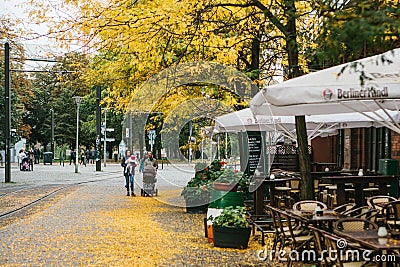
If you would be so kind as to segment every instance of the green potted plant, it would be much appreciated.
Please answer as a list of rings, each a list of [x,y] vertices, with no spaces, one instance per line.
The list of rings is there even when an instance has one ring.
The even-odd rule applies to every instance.
[[[210,199],[210,186],[211,182],[220,176],[222,171],[222,163],[218,160],[214,160],[210,165],[203,163],[196,163],[195,168],[195,175],[187,184],[182,191],[180,195],[184,197],[186,204],[186,209],[188,213],[206,213]]]
[[[220,215],[214,218],[212,216],[208,219],[212,221],[212,225],[214,246],[218,247],[231,248],[247,248],[251,232],[251,228],[249,223],[246,217],[246,212],[245,207],[231,207],[233,206],[224,208]]]
[[[207,181],[205,176],[201,173],[196,173],[195,177],[192,178],[188,183],[186,187],[185,186],[180,195],[184,197],[186,206],[186,211],[189,213],[206,213],[210,199],[210,192],[207,185]]]
[[[212,187],[212,182],[220,178],[221,176],[226,170],[222,168],[225,163],[218,160],[214,160],[210,165],[203,163],[197,163],[195,166],[195,176],[187,184],[184,188],[181,194],[185,199],[186,204],[187,212],[192,213],[203,213],[207,211],[208,203],[210,202],[211,196]],[[221,196],[219,195],[213,199],[221,198]]]

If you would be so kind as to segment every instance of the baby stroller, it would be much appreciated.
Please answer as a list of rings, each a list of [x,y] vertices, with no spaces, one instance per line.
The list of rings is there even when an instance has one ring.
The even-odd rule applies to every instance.
[[[31,170],[30,159],[27,157],[23,157],[25,158],[22,158],[20,165],[20,171],[29,171]]]
[[[141,196],[158,196],[158,189],[155,188],[155,184],[157,181],[155,172],[144,172],[143,175],[143,187],[141,190]]]

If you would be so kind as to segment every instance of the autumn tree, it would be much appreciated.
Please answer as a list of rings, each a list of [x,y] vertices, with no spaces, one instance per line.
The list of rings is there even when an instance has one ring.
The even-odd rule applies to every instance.
[[[30,88],[31,95],[24,102],[26,112],[23,119],[24,124],[29,125],[31,130],[28,136],[32,143],[41,143],[45,145],[51,143],[51,109],[54,113],[55,141],[59,144],[67,144],[72,148],[75,143],[76,123],[76,104],[72,97],[76,95],[85,96],[90,90],[83,80],[82,74],[87,64],[85,56],[81,54],[72,53],[56,59],[57,63],[52,66],[47,67],[47,72],[39,72],[32,76],[32,85]],[[82,112],[81,119],[86,122],[87,117],[86,112]],[[83,143],[87,140],[84,134]],[[85,106],[85,100],[81,105]],[[89,112],[93,113],[95,108]]]

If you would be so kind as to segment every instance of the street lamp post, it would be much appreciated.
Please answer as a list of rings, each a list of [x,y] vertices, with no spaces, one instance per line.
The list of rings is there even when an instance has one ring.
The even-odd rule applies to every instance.
[[[54,110],[52,109],[50,109],[51,113],[51,148],[52,156],[53,160],[55,158],[54,155],[55,151],[54,150],[54,140],[55,142],[54,137]]]
[[[78,158],[79,148],[78,150],[79,144],[79,111],[80,103],[82,99],[82,97],[80,96],[76,96],[72,97],[74,98],[77,105],[77,119],[76,124],[77,128],[76,135],[76,149],[75,166],[75,173],[78,173]]]
[[[188,162],[191,162],[192,158],[192,150],[191,146],[192,138],[192,116],[190,116],[189,127],[189,133],[188,148],[189,148],[188,153]]]
[[[106,145],[107,139],[106,141],[107,125],[107,108],[105,108],[104,111],[105,115],[104,130],[104,167],[106,167],[107,152],[106,151]]]
[[[10,71],[10,49],[9,44],[7,41],[4,46],[4,54],[5,58],[4,62],[4,80],[5,86],[4,84],[5,94],[5,182],[10,184],[11,180],[11,166],[10,147],[11,135],[10,137],[11,121],[11,100]]]

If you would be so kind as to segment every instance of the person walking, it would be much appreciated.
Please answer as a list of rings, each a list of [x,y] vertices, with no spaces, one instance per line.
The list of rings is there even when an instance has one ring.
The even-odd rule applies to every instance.
[[[40,150],[38,148],[34,148],[34,152],[33,150],[34,156],[34,164],[39,164],[39,162]]]
[[[157,160],[153,157],[153,155],[151,151],[150,150],[147,154],[147,159],[144,160],[143,165],[143,182],[146,183],[153,183],[157,182],[156,177],[158,166]]]
[[[127,195],[129,195],[129,184],[130,186],[131,192],[131,196],[136,196],[134,192],[134,183],[135,169],[137,165],[136,158],[134,155],[131,155],[130,158],[127,159],[125,163],[126,165],[127,174],[126,178],[130,178],[126,180],[126,184],[128,185],[127,190],[128,188],[128,192]]]
[[[81,158],[80,163],[81,164],[85,165],[86,168],[86,154],[84,149],[81,149],[81,154],[80,152],[81,157],[79,158]]]
[[[86,153],[85,151],[86,159],[86,163],[89,164],[90,164],[90,151],[87,147]]]
[[[90,156],[91,164],[94,164],[95,163],[96,151],[93,147],[92,147],[90,151]]]
[[[130,159],[131,154],[130,150],[126,150],[125,155],[122,159],[121,161],[121,165],[124,169],[123,168],[123,173],[125,180],[125,187],[127,190],[127,196],[131,195],[130,194],[129,189],[129,181],[130,179],[129,174],[127,169],[127,165],[126,162],[129,157]]]
[[[76,157],[76,152],[74,149],[72,152],[71,150],[70,156],[70,160],[69,165],[71,165],[71,162],[75,164],[74,165],[76,164],[76,159],[75,161]]]

